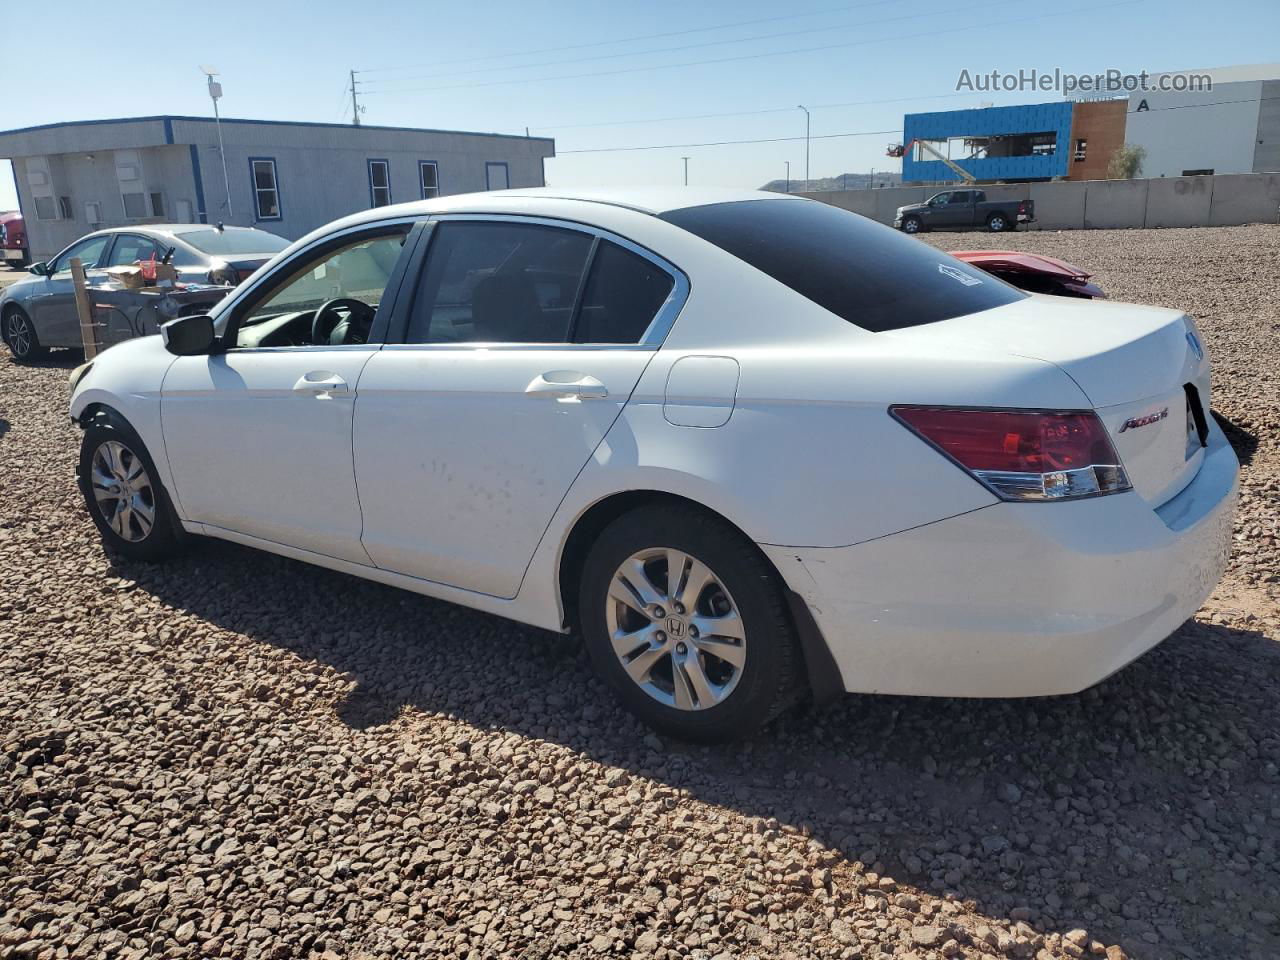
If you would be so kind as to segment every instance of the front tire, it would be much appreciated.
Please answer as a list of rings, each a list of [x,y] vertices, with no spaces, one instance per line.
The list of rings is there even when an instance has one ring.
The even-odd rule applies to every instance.
[[[16,361],[24,363],[31,362],[42,358],[48,353],[47,348],[41,345],[32,322],[21,308],[14,306],[9,309],[3,320],[3,331],[4,339]]]
[[[184,534],[152,459],[138,435],[120,418],[107,414],[99,414],[84,432],[79,463],[79,485],[89,512],[108,550],[132,560],[156,562],[176,553],[182,545]]]
[[[752,543],[722,520],[692,506],[652,506],[626,513],[604,530],[588,554],[579,592],[579,623],[595,668],[633,714],[660,732],[699,743],[722,742],[752,735],[789,705],[798,695],[799,651],[778,576]]]
[[[913,234],[919,233],[922,229],[922,222],[918,217],[910,216],[903,220],[901,229],[904,233]]]

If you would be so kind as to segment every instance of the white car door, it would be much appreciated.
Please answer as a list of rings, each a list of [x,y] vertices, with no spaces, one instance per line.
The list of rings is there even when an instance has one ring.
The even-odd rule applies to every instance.
[[[540,539],[565,493],[613,424],[682,304],[689,284],[678,270],[623,240],[569,224],[515,217],[457,217],[435,223],[403,335],[372,358],[362,374],[355,423],[356,475],[364,511],[363,545],[376,565],[389,570],[499,597],[513,597]]]
[[[352,458],[353,411],[360,372],[378,349],[397,279],[397,264],[410,245],[404,243],[409,223],[362,230],[324,241],[284,263],[232,308],[224,338],[235,345],[210,356],[179,357],[169,369],[162,387],[163,434],[177,499],[186,518],[206,525],[358,563],[370,562],[360,543],[362,521]]]

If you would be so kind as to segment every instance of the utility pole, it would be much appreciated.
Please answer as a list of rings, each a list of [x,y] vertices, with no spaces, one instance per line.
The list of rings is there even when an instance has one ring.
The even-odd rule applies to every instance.
[[[804,105],[798,105],[798,108],[804,111],[806,115],[806,132],[805,143],[806,147],[805,160],[805,173],[806,187],[810,178],[810,112]]]
[[[201,70],[206,74],[208,82],[208,91],[212,101],[215,115],[215,125],[217,133],[218,145],[224,177],[224,186],[226,193],[226,219],[233,219],[233,214],[226,157],[221,131],[218,101],[222,95],[222,88],[220,82],[215,81],[214,77],[218,74],[214,67],[207,65],[202,65]]]
[[[786,191],[789,195],[791,191],[790,160],[784,161],[786,168]]]
[[[688,156],[684,156],[680,159],[682,159],[684,164],[684,185],[688,187],[688,162],[690,158]]]
[[[356,73],[353,68],[350,72],[350,77],[353,117],[353,123],[356,127],[360,125],[359,105],[357,99],[356,81],[355,77]]]

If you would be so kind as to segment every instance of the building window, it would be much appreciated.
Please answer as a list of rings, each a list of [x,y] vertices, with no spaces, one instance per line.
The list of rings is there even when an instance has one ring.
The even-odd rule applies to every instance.
[[[487,190],[503,190],[509,188],[509,174],[507,162],[487,162],[485,166]]]
[[[62,195],[59,199],[60,218],[66,220],[73,220],[74,216],[70,197]]]
[[[147,216],[146,199],[145,195],[139,192],[122,193],[122,203],[125,217],[129,219],[142,219]]]
[[[86,222],[90,225],[96,225],[102,223],[101,208],[101,204],[97,201],[87,201],[84,205]]]
[[[370,189],[370,200],[372,208],[391,204],[391,193],[389,173],[389,161],[380,159],[369,159],[368,164],[368,170]]]
[[[57,207],[54,197],[50,196],[36,196],[34,199],[37,220],[44,221],[52,221],[57,219]]]
[[[152,217],[165,217],[165,211],[163,194],[159,192],[150,192],[151,210]]]
[[[1087,138],[1077,138],[1075,143],[1074,162],[1081,162],[1086,159],[1087,149]]]
[[[419,166],[421,193],[422,199],[433,199],[440,195],[438,176],[438,164],[433,161],[420,161]]]
[[[250,158],[252,184],[255,202],[257,220],[279,220],[282,216],[275,159],[271,158]]]

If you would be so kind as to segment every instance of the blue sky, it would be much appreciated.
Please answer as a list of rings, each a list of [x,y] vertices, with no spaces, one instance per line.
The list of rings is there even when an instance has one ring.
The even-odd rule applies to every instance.
[[[131,37],[126,15],[76,0],[40,9],[21,3],[7,14],[6,72],[10,91],[0,102],[0,129],[66,120],[166,113],[206,115],[211,111],[199,65],[209,63],[221,70],[227,116],[335,122],[350,118],[347,69],[359,68],[365,123],[554,135],[561,155],[546,165],[552,185],[679,184],[686,154],[691,184],[756,187],[785,173],[804,176],[804,140],[587,154],[571,150],[804,136],[803,102],[812,112],[811,172],[813,177],[899,167],[883,153],[894,132],[831,138],[832,134],[899,130],[903,113],[1054,99],[1056,95],[955,93],[960,70],[1164,70],[1276,61],[1280,3],[1273,0],[1107,0],[913,0],[802,0],[794,5],[756,0],[694,3],[672,0],[622,4],[588,0],[491,0],[475,4],[390,2],[164,4],[144,16],[146,38]],[[0,210],[16,204],[9,165],[0,160]]]

